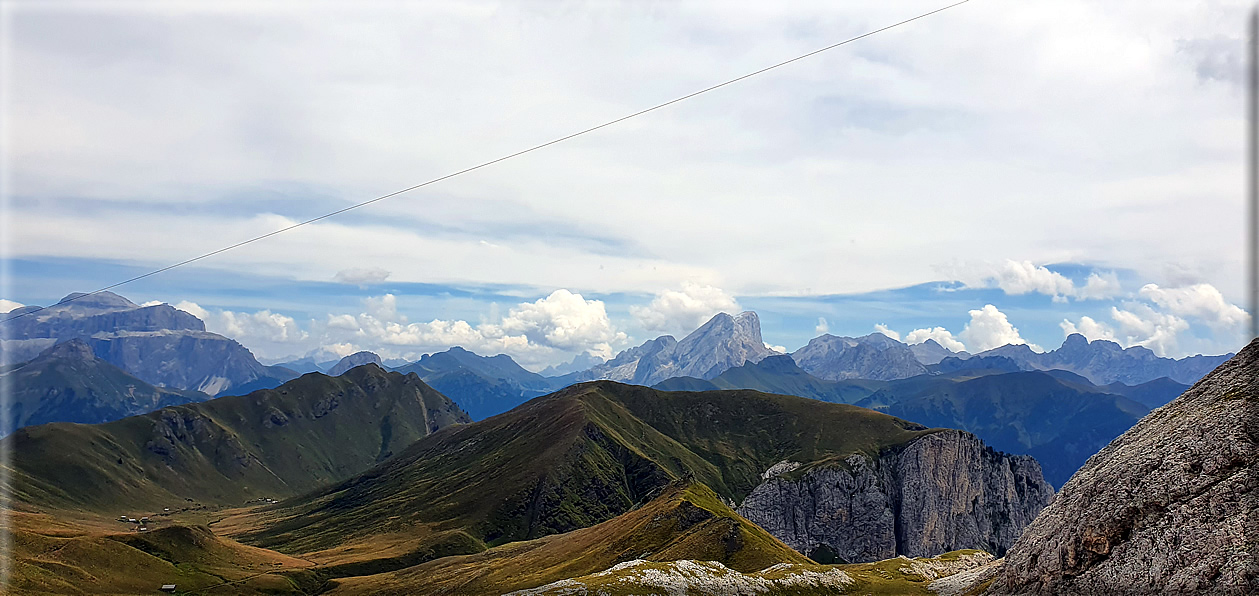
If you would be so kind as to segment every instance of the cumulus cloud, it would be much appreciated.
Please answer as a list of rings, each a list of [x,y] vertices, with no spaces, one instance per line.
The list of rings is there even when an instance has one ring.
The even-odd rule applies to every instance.
[[[874,325],[876,332],[880,333],[892,339],[899,341],[900,339],[900,334],[893,330],[889,329],[887,325],[881,323]]]
[[[292,317],[266,310],[250,313],[236,312],[225,310],[210,311],[193,302],[181,301],[174,307],[196,316],[204,322],[208,331],[221,334],[246,344],[259,342],[272,343],[295,343],[307,339],[308,335]]]
[[[970,288],[996,287],[1011,295],[1035,293],[1051,296],[1055,301],[1064,302],[1070,297],[1080,300],[1113,298],[1121,293],[1121,286],[1117,276],[1112,272],[1091,272],[1082,286],[1078,286],[1069,278],[1044,266],[1038,266],[1029,261],[1017,261],[1008,259],[1000,264],[974,265],[955,269],[950,272],[952,277]]]
[[[788,352],[784,346],[780,346],[772,345],[767,342],[763,342],[765,347],[770,350],[774,352],[782,354],[786,354]]]
[[[735,299],[719,288],[685,281],[680,290],[665,290],[658,293],[649,305],[631,307],[630,312],[647,331],[673,333],[685,333],[695,329],[719,312],[737,313],[741,310]]]
[[[971,319],[959,335],[963,342],[977,352],[981,352],[987,350],[1009,344],[1026,344],[1038,351],[1042,351],[1038,346],[1029,343],[1020,336],[1019,330],[1010,323],[1006,315],[991,304],[987,304],[981,309],[969,311]]]
[[[363,312],[356,314],[329,314],[322,329],[326,341],[339,340],[370,346],[384,346],[394,350],[382,350],[388,355],[394,353],[412,356],[422,352],[444,350],[454,345],[483,354],[506,353],[525,364],[539,364],[563,353],[583,352],[604,358],[612,357],[613,347],[626,341],[627,336],[616,329],[608,317],[604,303],[598,300],[586,300],[579,294],[561,289],[538,301],[522,303],[510,309],[501,321],[490,321],[475,325],[463,320],[435,320],[412,323],[399,313],[396,296],[389,294],[364,300]]]
[[[1122,343],[1127,346],[1145,346],[1160,356],[1173,356],[1177,354],[1177,335],[1189,328],[1188,322],[1172,314],[1159,312],[1145,304],[1137,303],[1125,304],[1125,309],[1111,307],[1111,315],[1118,328],[1117,334],[1123,338]]]
[[[1082,316],[1078,324],[1066,319],[1059,324],[1066,336],[1078,333],[1090,341],[1101,340],[1116,341],[1117,339],[1112,328],[1106,324],[1098,321],[1088,316]]]
[[[8,313],[14,310],[25,306],[24,304],[14,301],[6,299],[0,299],[0,314]]]
[[[627,338],[625,334],[616,330],[608,317],[604,303],[598,300],[586,300],[579,294],[575,294],[565,289],[561,289],[533,303],[523,303],[511,309],[500,325],[504,332],[524,334],[531,341],[564,350],[585,350],[592,354],[606,358],[611,358],[611,344],[624,342]]]
[[[1089,275],[1084,286],[1077,289],[1074,295],[1079,299],[1085,300],[1092,299],[1104,300],[1118,296],[1121,292],[1121,286],[1116,274],[1112,272],[1101,274],[1094,272]]]
[[[825,334],[829,332],[829,324],[826,318],[819,316],[817,324],[815,327],[814,333],[820,335]]]
[[[1200,283],[1189,286],[1177,288],[1161,288],[1155,284],[1147,284],[1140,289],[1139,295],[1159,306],[1162,310],[1181,317],[1196,317],[1215,329],[1235,329],[1248,323],[1250,315],[1244,310],[1226,300],[1216,287],[1206,283]]]
[[[382,268],[350,268],[338,271],[333,277],[334,281],[341,283],[360,285],[382,282],[389,278],[391,272]]]
[[[908,333],[905,337],[905,342],[911,345],[923,343],[929,339],[934,340],[943,347],[955,352],[966,351],[966,346],[960,341],[954,337],[952,333],[943,327],[936,327],[932,328],[924,328],[916,329]]]

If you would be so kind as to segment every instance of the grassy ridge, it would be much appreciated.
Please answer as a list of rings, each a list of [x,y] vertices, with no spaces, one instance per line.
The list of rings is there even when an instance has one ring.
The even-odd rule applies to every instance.
[[[250,498],[290,496],[349,477],[392,455],[414,440],[467,418],[454,404],[413,376],[389,373],[373,365],[357,368],[336,379],[314,372],[274,389],[173,407],[100,425],[53,424],[24,428],[5,438],[3,447],[12,450],[13,496],[26,507],[114,512],[121,509],[175,506],[189,500],[211,504],[238,504]]]
[[[331,553],[350,545],[369,545],[384,539],[392,544],[412,538],[417,553],[425,551],[427,535],[460,530],[470,537],[468,554],[478,551],[478,542],[490,547],[589,527],[624,513],[673,480],[691,475],[726,500],[739,500],[760,481],[760,472],[784,458],[800,461],[831,460],[855,453],[876,454],[932,431],[877,412],[802,398],[745,391],[671,393],[605,381],[581,384],[535,400],[505,414],[469,425],[454,427],[418,441],[398,456],[357,477],[278,507],[238,535],[245,542],[290,553]],[[365,563],[366,546],[351,559]]]
[[[756,571],[782,562],[804,564],[808,560],[726,507],[712,490],[688,479],[664,486],[659,495],[641,507],[594,526],[567,533],[497,547],[478,554],[446,558],[390,573],[337,580],[331,594],[437,594],[494,595],[599,571],[624,561],[640,558],[656,561],[695,559],[718,561],[734,569]]]

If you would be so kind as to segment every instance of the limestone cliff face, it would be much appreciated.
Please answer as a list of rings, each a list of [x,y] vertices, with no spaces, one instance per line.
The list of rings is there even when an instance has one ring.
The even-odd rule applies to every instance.
[[[1258,339],[1169,404],[1155,410],[1089,460],[1063,488],[1055,501],[1033,522],[1008,553],[989,594],[1259,594],[1259,343]]]
[[[823,560],[833,556],[848,562],[868,562],[904,555],[912,557],[929,557],[953,550],[979,548],[1001,556],[1053,497],[1052,487],[1044,480],[1038,463],[1030,457],[1008,455],[991,450],[972,434],[949,429],[922,437],[896,451],[887,451],[874,460],[859,455],[849,456],[842,466],[820,466],[802,474],[773,476],[752,491],[737,511],[801,553]]]

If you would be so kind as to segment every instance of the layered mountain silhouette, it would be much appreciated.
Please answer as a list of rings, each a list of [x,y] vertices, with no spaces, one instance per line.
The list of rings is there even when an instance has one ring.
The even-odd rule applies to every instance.
[[[518,365],[510,356],[503,354],[490,357],[481,356],[459,347],[453,347],[446,351],[423,356],[419,361],[394,369],[403,373],[415,373],[428,384],[452,399],[476,421],[505,412],[535,397],[541,396],[567,384],[531,372]]]
[[[339,376],[351,369],[366,364],[374,364],[383,368],[384,366],[380,357],[374,353],[369,351],[361,351],[344,357],[329,369],[327,371],[328,376]]]
[[[89,345],[96,356],[153,385],[198,391],[211,395],[247,392],[254,389],[274,387],[297,374],[285,368],[262,366],[249,351],[234,340],[206,331],[204,323],[192,315],[166,304],[140,306],[114,293],[102,292],[94,295],[70,294],[57,304],[38,311],[30,306],[15,310],[10,315],[32,314],[11,320],[4,327],[4,362],[15,363],[29,359],[55,343],[78,338]]]
[[[879,332],[861,338],[839,337],[827,334],[815,338],[791,355],[795,361],[802,369],[819,378],[829,380],[863,379],[890,380],[906,378],[927,373],[926,365],[919,361],[910,347]]]
[[[587,528],[631,511],[673,481],[691,477],[731,503],[741,502],[767,481],[766,471],[787,459],[806,469],[847,474],[857,460],[864,470],[887,470],[888,477],[865,488],[887,499],[865,504],[894,524],[897,511],[923,511],[943,533],[940,538],[922,538],[922,549],[950,550],[955,540],[1012,542],[1012,530],[1033,517],[1053,493],[1033,460],[996,454],[966,433],[949,434],[864,409],[795,397],[740,391],[666,393],[639,386],[602,381],[582,384],[531,401],[506,414],[441,432],[419,440],[404,452],[357,477],[290,501],[265,515],[262,529],[237,536],[252,545],[337,559],[347,552],[364,552],[367,544],[383,541],[395,546],[387,557],[352,564],[382,572],[420,564],[434,553],[475,553],[494,546]],[[936,473],[958,464],[981,475],[1023,482],[1017,498],[1012,486],[972,484],[966,508],[938,512],[937,481],[918,478],[911,461],[930,461]],[[864,558],[887,549],[896,550],[897,539],[880,528],[877,536],[848,532],[851,539],[870,546],[850,545]],[[996,522],[979,526],[990,529],[972,534],[948,531],[955,524],[973,524],[974,515]],[[949,448],[947,462],[926,445],[954,445],[960,441],[977,446],[975,450]],[[793,503],[759,499],[757,511],[789,511]],[[919,517],[903,519],[906,534],[918,531]],[[819,514],[817,526],[831,529],[834,518]]]
[[[56,423],[22,428],[5,438],[3,447],[12,453],[12,487],[15,498],[32,505],[94,511],[111,511],[121,508],[169,506],[190,499],[206,504],[237,505],[249,499],[290,496],[350,477],[395,454],[418,438],[469,419],[455,404],[412,375],[388,372],[371,363],[334,378],[313,372],[273,389],[172,407],[99,425]]]
[[[1192,384],[1232,356],[1228,354],[1217,356],[1191,356],[1178,360],[1156,356],[1150,349],[1140,346],[1123,348],[1117,343],[1105,340],[1090,341],[1080,334],[1073,334],[1067,337],[1060,348],[1042,354],[1034,352],[1026,345],[1007,345],[983,352],[979,356],[1001,356],[1013,360],[1026,370],[1064,370],[1076,373],[1099,385],[1118,383],[1137,385],[1165,377],[1181,384]]]
[[[79,338],[51,346],[32,360],[0,369],[10,383],[5,427],[0,429],[0,437],[20,427],[54,422],[100,423],[148,412],[162,407],[206,400],[209,396],[199,392],[155,387],[96,357],[89,346]]]
[[[749,311],[735,316],[720,312],[703,325],[679,341],[668,335],[650,340],[635,348],[621,352],[613,359],[589,369],[560,378],[567,383],[594,380],[611,380],[642,385],[651,385],[672,377],[689,376],[704,379],[715,377],[729,368],[749,362],[757,362],[773,353],[762,340],[759,318],[756,313]]]

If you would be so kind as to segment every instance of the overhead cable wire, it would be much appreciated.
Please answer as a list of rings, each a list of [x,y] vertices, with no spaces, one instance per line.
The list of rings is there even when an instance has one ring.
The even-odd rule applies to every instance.
[[[238,248],[317,222],[452,178],[554,145],[631,119],[733,84],[816,55],[933,15],[966,3],[971,0],[962,0],[957,2],[792,58],[621,117],[488,161],[447,174],[427,181],[309,219],[191,258],[109,285],[89,293],[78,295],[57,304],[62,304],[94,295]],[[50,307],[39,307],[0,321],[1,324],[34,314]]]

